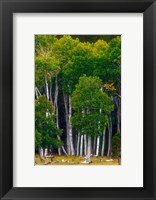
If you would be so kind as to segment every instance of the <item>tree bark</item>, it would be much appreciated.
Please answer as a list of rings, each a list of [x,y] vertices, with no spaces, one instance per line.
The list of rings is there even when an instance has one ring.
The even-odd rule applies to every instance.
[[[90,163],[91,151],[91,136],[89,134],[88,139],[88,144],[87,153],[87,157],[86,162],[89,163]]]
[[[77,144],[77,156],[79,156],[79,152],[80,142],[80,133],[78,133]]]
[[[38,88],[36,86],[36,90],[38,94],[38,96],[41,96],[41,94]]]
[[[106,127],[104,127],[103,134],[102,145],[101,152],[101,156],[104,156],[105,142],[105,137]]]
[[[87,138],[85,133],[84,138],[84,155],[87,155]]]
[[[70,138],[69,140],[69,125],[68,114],[69,116],[68,109],[68,99],[66,94],[64,92],[63,94],[64,102],[65,110],[65,114],[66,128],[66,139],[67,151],[68,155],[71,155]]]
[[[58,103],[58,75],[56,73],[55,82],[55,90],[54,101],[54,105],[55,107]]]
[[[99,152],[100,140],[100,136],[97,136],[97,143],[96,152],[96,156],[99,156]],[[98,129],[100,132],[100,120],[98,123]],[[100,108],[99,112],[101,113],[102,111]]]
[[[36,99],[38,99],[39,95],[38,97],[38,93],[35,87],[35,91]]]
[[[50,77],[50,93],[49,91],[50,95],[49,93],[50,97],[50,100],[52,105],[55,105],[53,104],[52,91],[52,85],[51,81],[52,77]]]
[[[80,143],[81,141],[80,148],[80,156],[84,155],[83,154],[83,135],[81,135],[81,139]]]
[[[112,148],[112,126],[111,113],[108,117],[108,122],[109,120],[108,127],[108,148],[107,157],[111,158]]]
[[[47,75],[45,71],[45,79],[46,91],[46,96],[49,101],[49,90],[48,86]]]
[[[38,152],[39,150],[39,154],[40,158],[43,158],[43,148],[39,148]]]
[[[97,143],[96,152],[96,156],[99,156],[99,152],[100,140],[100,136],[98,136],[97,139]]]
[[[69,94],[69,118],[68,116],[69,122],[69,135],[70,141],[71,151],[71,155],[75,155],[75,152],[73,142],[73,134],[72,129],[71,118],[72,114],[71,101],[71,97]]]
[[[57,76],[56,74],[55,85],[55,92],[54,103],[56,115],[56,125],[59,130],[59,125],[58,110],[58,83]],[[58,151],[58,155],[61,155],[61,149],[59,146]],[[58,137],[57,135],[58,140],[61,140],[59,135]]]

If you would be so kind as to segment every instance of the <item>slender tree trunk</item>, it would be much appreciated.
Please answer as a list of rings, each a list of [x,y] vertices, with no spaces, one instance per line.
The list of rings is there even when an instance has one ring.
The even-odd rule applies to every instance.
[[[83,154],[83,135],[81,135],[80,148],[80,156],[84,155]]]
[[[87,155],[87,137],[85,133],[84,138],[84,155]]]
[[[100,142],[100,136],[97,136],[97,141],[96,152],[96,156],[99,156],[99,152]],[[98,123],[98,129],[100,132],[100,120]],[[100,108],[99,112],[101,113],[102,111]]]
[[[105,142],[105,136],[106,128],[105,126],[103,132],[102,145],[101,152],[101,156],[104,156]]]
[[[41,94],[38,88],[36,86],[35,89],[38,95],[38,97],[42,95]]]
[[[91,136],[89,134],[88,139],[88,143],[87,154],[87,158],[86,162],[89,163],[90,163],[91,151]]]
[[[38,150],[40,158],[43,158],[43,148],[39,148],[39,150]]]
[[[49,101],[49,90],[48,86],[47,75],[45,71],[45,79],[46,91],[46,96]]]
[[[37,100],[39,96],[36,88],[35,87],[35,92],[36,98]]]
[[[46,157],[48,153],[48,149],[46,148],[45,147],[44,156],[45,157]]]
[[[54,99],[54,103],[56,115],[56,125],[59,130],[59,125],[58,110],[58,83],[57,76],[56,74],[55,85],[55,93],[54,97],[55,95]],[[58,155],[61,155],[61,149],[59,146],[58,151]],[[61,140],[59,135],[58,137],[57,135],[58,140],[60,141]]]
[[[96,156],[99,156],[99,152],[100,140],[100,136],[98,136],[97,139],[97,143],[96,152]]]
[[[80,133],[78,133],[77,144],[77,156],[79,156],[79,152],[80,142]]]
[[[108,117],[108,122],[109,120],[108,127],[108,148],[107,157],[111,158],[112,148],[112,126],[111,113]]]
[[[55,107],[58,103],[58,75],[56,73],[55,82],[55,90],[54,103]]]
[[[52,85],[51,81],[52,77],[50,77],[50,93],[49,91],[50,95],[49,93],[50,97],[50,100],[52,105],[55,105],[53,104],[52,91]]]
[[[65,113],[66,127],[66,139],[67,151],[68,155],[71,155],[71,146],[70,148],[71,144],[70,146],[69,130],[69,125],[68,114],[69,116],[68,109],[68,100],[67,95],[63,93],[64,103],[65,109]]]
[[[72,114],[71,101],[71,97],[69,94],[69,135],[70,139],[71,151],[71,155],[75,155],[75,152],[73,142],[73,134],[72,129],[71,118]]]

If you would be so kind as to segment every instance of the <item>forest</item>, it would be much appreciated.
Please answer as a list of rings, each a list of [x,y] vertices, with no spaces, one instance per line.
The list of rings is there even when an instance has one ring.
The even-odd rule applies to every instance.
[[[121,35],[35,35],[35,98],[35,165],[121,165]]]

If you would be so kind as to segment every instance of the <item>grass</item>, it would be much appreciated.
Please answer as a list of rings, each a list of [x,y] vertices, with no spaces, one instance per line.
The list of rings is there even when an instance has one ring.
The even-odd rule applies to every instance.
[[[91,157],[91,163],[89,164],[84,164],[83,162],[85,161],[85,157],[79,156],[64,156],[64,155],[62,156],[54,155],[54,158],[45,158],[45,160],[41,160],[38,154],[36,154],[35,157],[35,165],[119,165],[119,162],[117,158],[113,158],[112,160],[109,160],[108,157],[104,156],[104,157],[99,156],[97,157]]]

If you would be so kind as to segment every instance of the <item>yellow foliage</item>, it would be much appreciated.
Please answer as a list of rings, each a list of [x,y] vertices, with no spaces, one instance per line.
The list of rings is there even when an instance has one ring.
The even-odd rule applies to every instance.
[[[104,87],[104,89],[112,91],[116,91],[116,89],[114,85],[114,83],[105,83],[103,87]]]

